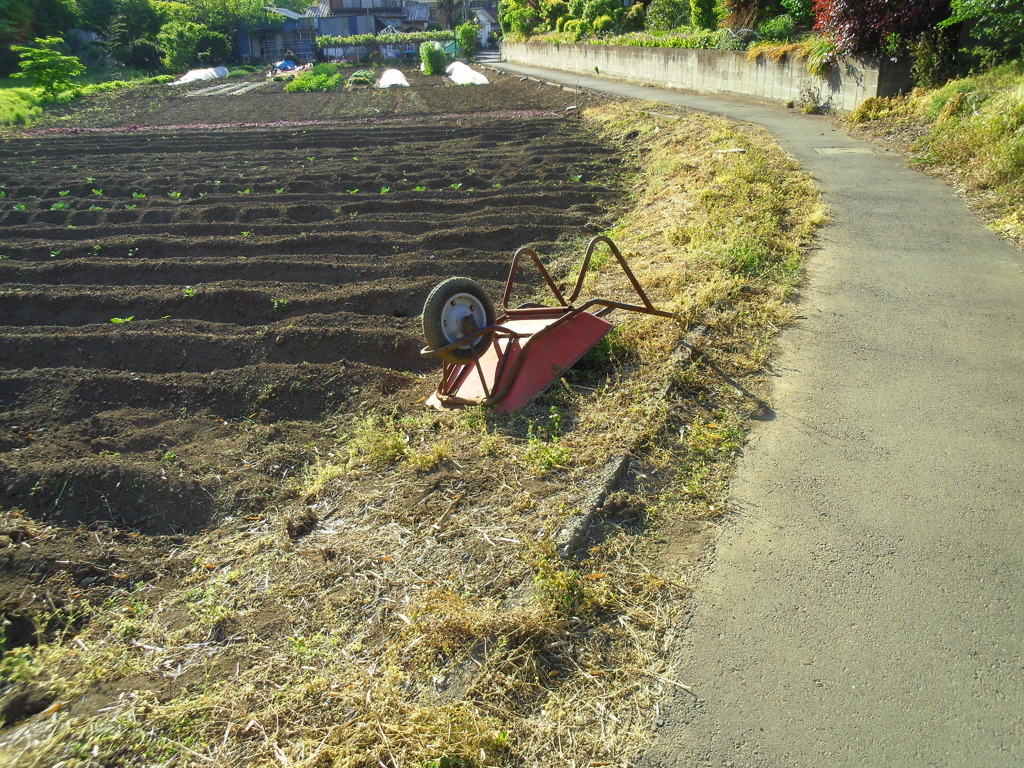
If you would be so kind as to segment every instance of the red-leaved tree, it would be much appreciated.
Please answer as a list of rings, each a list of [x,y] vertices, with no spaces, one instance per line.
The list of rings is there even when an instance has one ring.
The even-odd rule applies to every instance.
[[[814,10],[817,20],[815,28],[834,41],[840,53],[855,55],[901,54],[914,41],[951,15],[950,0],[815,0]]]

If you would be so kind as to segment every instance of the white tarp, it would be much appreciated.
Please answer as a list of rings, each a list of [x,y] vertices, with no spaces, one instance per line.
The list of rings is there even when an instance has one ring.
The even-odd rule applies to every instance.
[[[400,86],[409,87],[409,82],[403,73],[397,69],[388,69],[382,74],[378,84],[378,88],[386,88],[394,86]]]
[[[458,85],[477,84],[489,84],[488,80],[483,74],[471,69],[467,64],[460,62],[454,62],[447,67],[446,72],[451,79]]]
[[[181,84],[198,81],[210,80],[228,76],[228,68],[221,66],[213,68],[191,70],[170,84]]]

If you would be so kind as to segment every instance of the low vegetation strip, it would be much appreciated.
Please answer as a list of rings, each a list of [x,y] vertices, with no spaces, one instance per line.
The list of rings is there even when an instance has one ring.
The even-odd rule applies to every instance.
[[[592,226],[613,235],[657,304],[679,313],[674,322],[641,317],[625,321],[566,378],[517,414],[502,418],[475,407],[455,413],[429,413],[419,402],[434,382],[394,372],[383,399],[355,379],[375,380],[369,364],[321,372],[354,393],[341,408],[315,403],[289,380],[260,394],[243,417],[219,426],[205,409],[229,406],[207,378],[199,423],[245,435],[244,459],[286,493],[272,501],[246,505],[227,498],[203,531],[154,535],[137,530],[62,528],[44,517],[6,512],[4,530],[28,553],[62,537],[73,562],[87,560],[91,537],[138,548],[141,557],[68,573],[62,599],[10,613],[8,650],[0,666],[7,690],[0,755],[21,765],[162,765],[454,766],[630,764],[647,741],[665,690],[682,685],[665,661],[685,596],[690,558],[659,545],[666,534],[697,552],[708,519],[720,512],[729,467],[743,440],[745,417],[762,406],[754,395],[773,331],[789,318],[788,294],[801,273],[801,249],[824,214],[812,184],[763,133],[716,118],[652,107],[613,104],[588,107],[574,137],[580,146],[614,148],[626,176],[581,163],[563,179],[568,191],[590,191],[616,219],[592,212]],[[291,269],[273,256],[287,240],[269,241],[256,251],[214,233],[192,257],[173,249],[148,264],[141,276],[125,261],[121,279],[158,285],[167,258],[181,260],[169,274],[202,267],[208,286],[179,300],[191,308],[233,258],[258,283],[263,261]],[[574,559],[562,560],[554,549],[558,532],[576,513],[590,477],[624,446],[632,446],[629,465]],[[528,174],[567,152],[524,152],[514,124],[480,152],[470,175],[450,183],[447,195],[456,203],[489,172],[483,161],[495,151],[518,155],[517,172]],[[489,221],[481,235],[427,270],[439,278],[458,270],[496,288],[501,266],[473,254],[485,241],[497,253],[521,244],[488,242]],[[314,406],[323,436],[297,454],[264,452],[294,410]],[[563,220],[558,243],[548,234],[531,242],[559,274],[571,278],[587,223]],[[283,349],[319,299],[298,283],[294,292],[268,293]],[[410,205],[421,192],[406,188],[338,193],[342,213],[374,214],[399,196]],[[380,230],[348,253],[378,245],[350,268],[367,276],[417,232],[401,229],[397,238]],[[66,266],[26,241],[18,269],[45,282]],[[624,288],[611,261],[598,258],[586,282],[593,292],[614,297]],[[536,218],[554,177],[504,208]],[[236,192],[194,205],[227,216],[253,204]],[[108,373],[108,386],[152,389],[155,377]],[[281,136],[282,160],[318,166],[312,150],[284,151],[299,136]],[[335,245],[293,255],[316,273]],[[256,169],[239,168],[269,203],[276,193]],[[226,324],[231,301],[201,301]],[[115,292],[90,289],[89,302],[106,309]],[[190,465],[178,455],[161,458],[169,476]],[[151,190],[169,212],[177,206],[159,185]],[[54,554],[47,568],[58,573],[69,557]],[[690,362],[677,354],[682,343],[697,346]],[[374,304],[341,318],[348,328]],[[105,281],[99,272],[78,279],[96,287]]]

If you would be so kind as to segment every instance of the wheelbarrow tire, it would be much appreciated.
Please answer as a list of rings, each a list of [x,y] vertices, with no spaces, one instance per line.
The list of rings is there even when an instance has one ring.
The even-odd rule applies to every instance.
[[[423,331],[427,346],[431,349],[438,349],[452,344],[460,338],[457,328],[461,319],[471,314],[478,328],[493,325],[496,317],[493,305],[483,288],[473,279],[462,277],[452,277],[437,285],[430,293],[424,305],[422,319]],[[439,356],[446,362],[460,364],[474,361],[474,349],[468,344],[448,350]],[[478,338],[472,345],[479,351],[488,344],[489,334]]]

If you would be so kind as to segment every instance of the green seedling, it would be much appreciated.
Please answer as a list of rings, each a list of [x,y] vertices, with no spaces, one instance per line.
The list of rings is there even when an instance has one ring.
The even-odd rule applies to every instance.
[[[417,186],[412,190],[419,192],[426,191],[427,188],[424,186]]]
[[[100,254],[102,250],[102,245],[98,244],[95,244],[92,248],[92,254],[95,256],[101,255]]]
[[[282,313],[288,310],[289,303],[289,299],[271,299],[272,311],[276,313]]]
[[[241,233],[241,237],[245,238],[249,238],[253,235],[253,231],[242,231]]]
[[[238,194],[243,195],[248,195],[251,193],[251,189],[247,188],[243,190],[238,190]]]
[[[386,194],[390,192],[390,188],[386,186],[382,186],[381,190],[381,194]]]
[[[70,190],[65,190],[63,191],[59,191],[59,193],[58,193],[61,197],[65,197],[69,195],[70,194]]]
[[[280,194],[284,193],[285,189],[286,188],[276,188],[275,190],[275,194]]]
[[[110,319],[110,322],[114,324],[121,324],[131,322],[134,318],[134,316],[130,316],[125,318],[115,317]]]
[[[178,199],[181,197],[182,193],[178,191],[172,191],[168,193],[168,197],[169,197],[173,199]]]
[[[450,185],[450,188],[455,189],[457,190],[462,188],[463,184],[461,183],[454,183]]]
[[[182,296],[185,298],[189,298],[193,297],[197,295],[197,289],[192,286],[187,286],[183,289]]]
[[[136,199],[142,199],[146,198],[146,194],[139,192],[132,192],[132,197]]]
[[[94,204],[90,206],[88,210],[93,211],[99,211],[104,209],[100,206]]]
[[[91,191],[93,195],[99,196],[103,196],[104,192],[102,189],[97,189],[93,188]]]
[[[25,204],[18,203],[13,206],[13,210],[23,211],[27,210]]]
[[[138,207],[137,206],[136,204],[125,204],[125,206],[124,206],[126,210],[134,210]]]
[[[96,179],[95,178],[95,177],[88,176],[87,178],[86,176],[86,182],[90,184],[94,183]]]
[[[65,203],[55,203],[51,205],[51,210],[64,210],[70,208],[69,204]]]
[[[357,194],[360,190],[357,188],[353,189],[345,190],[349,193],[348,194],[352,195]]]

